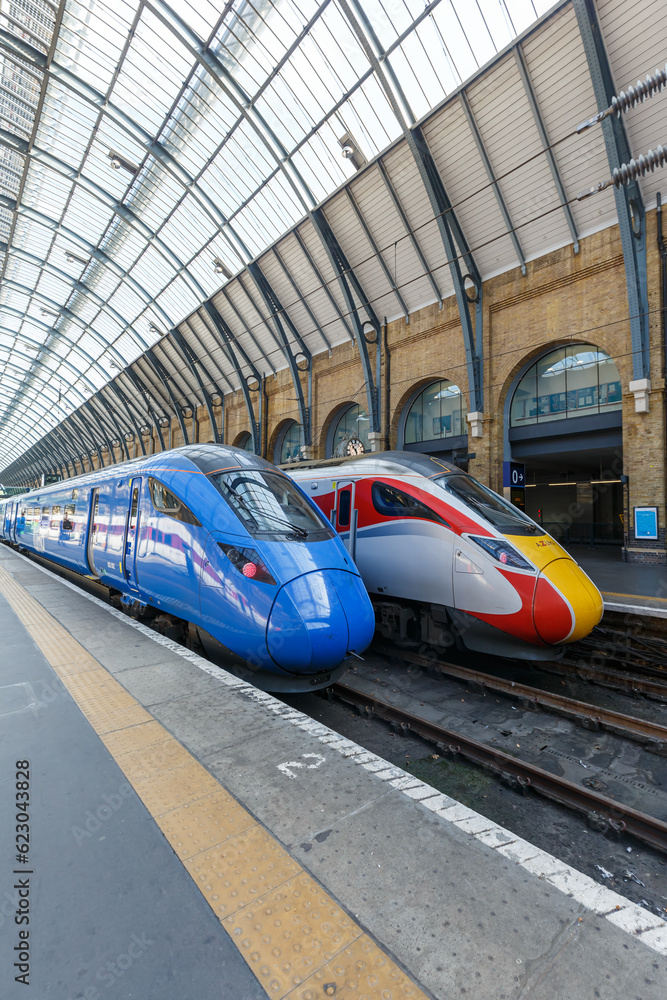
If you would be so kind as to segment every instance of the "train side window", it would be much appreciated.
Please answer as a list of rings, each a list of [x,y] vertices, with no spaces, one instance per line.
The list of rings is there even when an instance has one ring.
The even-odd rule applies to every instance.
[[[156,510],[161,513],[180,521],[198,526],[202,524],[189,509],[169,490],[161,483],[157,480],[149,476],[149,483],[152,502]]]
[[[95,498],[92,515],[92,535],[94,536],[98,533],[99,526],[97,522],[97,518],[99,509],[100,497],[99,499],[99,493],[95,495]]]
[[[134,487],[132,495],[132,500],[129,523],[129,530],[131,531],[135,530],[137,525],[138,507],[139,487]]]
[[[339,527],[346,527],[350,525],[351,505],[351,497],[352,495],[350,487],[340,492],[338,502],[339,506],[338,511],[338,523]]]
[[[61,505],[54,505],[52,508],[51,513],[50,528],[60,528],[59,522],[61,511]]]
[[[73,519],[75,511],[75,505],[73,504],[65,504],[63,510],[63,514],[62,529],[66,531],[70,531],[74,529]]]
[[[372,488],[372,500],[375,510],[384,516],[393,517],[414,517],[426,520],[430,520],[451,527],[446,520],[419,500],[405,492],[382,482],[374,482]]]
[[[49,506],[43,506],[41,509],[41,522],[44,527],[49,526],[49,522],[50,508]]]

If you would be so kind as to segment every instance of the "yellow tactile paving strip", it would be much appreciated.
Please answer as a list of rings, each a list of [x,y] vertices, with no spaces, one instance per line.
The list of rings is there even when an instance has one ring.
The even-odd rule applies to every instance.
[[[294,1000],[317,1000],[329,996],[357,998],[361,1000],[426,1000],[425,995],[273,837],[242,807],[196,759],[176,740],[20,585],[0,566],[0,590],[134,788],[270,998]]]

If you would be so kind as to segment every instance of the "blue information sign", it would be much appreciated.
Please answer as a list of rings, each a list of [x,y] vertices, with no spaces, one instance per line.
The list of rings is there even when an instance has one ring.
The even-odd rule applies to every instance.
[[[634,533],[636,539],[658,540],[658,509],[654,506],[648,507],[634,507]]]
[[[503,462],[503,487],[525,487],[525,464],[514,462]]]

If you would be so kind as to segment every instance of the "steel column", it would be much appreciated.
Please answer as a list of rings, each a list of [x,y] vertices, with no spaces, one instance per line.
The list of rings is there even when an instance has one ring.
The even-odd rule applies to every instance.
[[[254,451],[259,454],[261,450],[261,441],[259,428],[255,417],[254,410],[247,379],[242,371],[236,356],[233,333],[215,306],[211,301],[207,301],[202,305],[209,322],[208,326],[217,336],[218,341],[228,358],[237,375],[247,408]],[[258,390],[261,391],[262,380],[261,376],[241,346],[237,344],[239,351],[242,355],[245,363],[250,369],[252,376],[257,382]]]
[[[624,260],[630,319],[634,379],[650,378],[646,229],[644,205],[638,183],[634,181],[614,189]],[[615,91],[611,70],[593,0],[572,0],[577,18],[599,111],[605,110],[610,104]],[[623,121],[613,115],[603,120],[602,126],[610,172],[633,159]]]
[[[215,443],[220,443],[218,430],[213,411],[213,407],[211,397],[203,382],[198,370],[199,361],[180,331],[176,328],[171,331],[171,335],[174,341],[195,379],[202,393],[212,429]]]

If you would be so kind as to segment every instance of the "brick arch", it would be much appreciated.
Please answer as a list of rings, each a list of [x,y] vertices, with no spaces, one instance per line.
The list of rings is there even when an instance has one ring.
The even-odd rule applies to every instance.
[[[543,344],[532,349],[510,368],[504,379],[497,398],[497,412],[503,412],[507,401],[508,393],[513,389],[515,380],[533,364],[539,358],[562,347],[589,345],[606,354],[616,365],[623,384],[627,384],[632,375],[632,355],[627,358],[616,358],[604,343],[605,337],[596,338],[599,342],[595,342],[591,339],[583,338],[562,338]]]
[[[298,423],[300,422],[293,417],[289,417],[279,420],[270,433],[268,438],[267,453],[267,460],[273,462],[274,450],[282,432],[292,423]]]
[[[244,443],[247,436],[251,435],[250,429],[246,429],[237,433],[233,442],[233,446],[237,447],[242,448]]]
[[[357,404],[363,410],[367,411],[368,404],[365,389],[359,392],[350,396],[349,398],[338,403],[329,411],[324,421],[320,430],[318,444],[318,457],[322,458],[326,458],[326,449],[329,433],[332,426],[346,409]]]
[[[394,450],[397,446],[398,436],[398,430],[402,414],[411,397],[415,397],[420,392],[429,385],[437,381],[450,381],[458,385],[465,400],[467,400],[465,390],[455,378],[449,378],[446,374],[438,373],[418,379],[409,388],[404,391],[394,409],[391,420],[389,431],[389,448]]]

